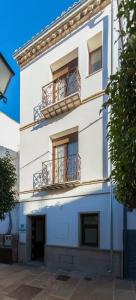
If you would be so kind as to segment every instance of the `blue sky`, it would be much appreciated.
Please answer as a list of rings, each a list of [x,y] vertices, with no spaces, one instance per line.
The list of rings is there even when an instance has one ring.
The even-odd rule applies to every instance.
[[[6,95],[8,99],[7,105],[0,101],[0,111],[4,112],[8,115],[15,120],[19,122],[20,115],[19,98],[19,83],[20,85],[19,76],[19,67],[16,63],[12,56],[15,50],[21,46],[30,39],[38,32],[42,29],[48,24],[49,24],[58,16],[76,1],[72,0],[25,0],[21,1],[15,0],[10,1],[6,0],[1,2],[0,30],[0,51],[4,55],[8,62],[11,66],[15,73],[15,75],[10,84]]]

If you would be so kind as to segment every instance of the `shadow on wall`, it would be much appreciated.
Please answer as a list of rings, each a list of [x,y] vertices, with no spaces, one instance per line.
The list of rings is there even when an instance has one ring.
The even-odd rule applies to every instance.
[[[40,188],[42,183],[42,170],[37,171],[34,175],[33,173],[33,186],[34,190],[36,188]],[[102,116],[99,117],[99,118],[90,123],[77,133],[79,134],[79,135],[90,128],[90,127],[94,125],[102,119]],[[33,160],[33,162],[40,158],[45,156],[45,155],[49,153],[49,151],[44,154],[38,157],[37,159]],[[49,171],[50,173],[50,168],[49,170],[47,169],[46,171],[48,176],[50,176]],[[42,166],[43,159],[41,162],[41,168]],[[31,164],[31,162],[26,165],[24,167],[30,164]],[[49,159],[48,162],[51,162]],[[82,169],[82,166],[81,167]]]
[[[41,158],[47,156],[45,155],[49,154],[49,151],[48,151],[44,153],[34,159],[26,164],[19,169],[21,170],[33,163]]]
[[[102,71],[102,89],[104,90],[107,84],[108,74],[108,39],[109,25],[109,21],[108,16],[106,16],[102,19],[98,19],[101,17],[102,13],[103,12],[101,12],[91,20],[88,24],[88,25],[90,29],[97,25],[98,23],[103,22],[103,31],[102,50],[103,48],[102,55],[103,66]],[[80,132],[79,130],[79,134],[84,131],[86,130],[97,122],[102,119],[103,124],[102,129],[102,137],[103,141],[102,154],[103,160],[102,158],[103,164],[103,178],[109,177],[108,176],[108,145],[106,137],[107,133],[108,114],[107,110],[103,110],[100,116],[95,120],[86,126]],[[70,112],[68,112],[61,115],[57,116],[52,119],[48,120],[44,120],[38,124],[35,125],[31,131],[37,130],[40,129],[48,124],[52,124],[52,121],[55,127],[57,121],[66,117],[66,115],[70,114]],[[47,154],[46,153],[40,156],[34,160],[33,161],[33,162],[45,156]],[[37,171],[37,175],[40,179],[41,174],[41,170]],[[103,103],[107,100],[107,96],[105,94],[103,97]],[[29,162],[29,163],[22,167],[23,168],[28,165],[32,163],[32,162]],[[33,178],[33,185],[35,188],[35,183]],[[60,44],[64,41],[60,41],[59,44]],[[75,32],[77,32],[81,29],[79,29]],[[73,36],[76,33],[72,33]],[[64,38],[68,40],[68,37]],[[78,114],[78,107],[77,109],[76,108]],[[85,24],[83,27],[87,26]],[[35,173],[34,176],[35,178]]]
[[[42,128],[46,126],[47,125],[54,123],[55,125],[55,121],[56,122],[61,119],[64,119],[66,116],[67,115],[71,112],[70,111],[65,113],[64,113],[54,117],[50,119],[41,121],[39,124],[35,124],[31,130],[32,131],[34,131]]]
[[[12,234],[18,233],[18,223],[19,221],[18,216],[18,212],[19,208],[18,203],[15,208],[11,211],[12,223],[12,229],[11,233],[14,233]],[[9,225],[9,215],[7,212],[5,219],[6,220],[0,221],[0,234],[6,234],[8,233]]]
[[[102,13],[100,13],[90,21],[89,26],[91,28],[92,28],[96,25],[101,22],[103,22],[103,30],[102,49],[102,89],[105,90],[108,81],[108,77],[110,74],[110,72],[108,73],[108,67],[110,69],[108,65],[108,42],[109,24],[109,17],[107,16],[100,20],[98,20],[98,17],[100,17]],[[106,110],[105,108],[101,113],[103,121],[102,131],[103,145],[103,178],[109,177],[108,176],[108,143],[106,138],[107,134],[108,113],[108,112],[107,108]],[[104,104],[106,100],[107,102],[107,95],[104,95],[103,98],[103,102]]]
[[[33,199],[25,204],[20,204],[22,207],[22,214],[27,217],[28,216],[48,215],[48,234],[50,230],[50,236],[48,236],[48,244],[65,245],[78,246],[78,242],[80,246],[81,238],[79,229],[80,221],[80,213],[99,213],[99,225],[100,231],[99,240],[98,244],[101,248],[106,249],[110,248],[110,207],[109,196],[108,185],[109,184],[105,183],[105,193],[102,192],[102,188],[96,188],[91,192],[89,191],[82,195],[68,196],[66,190],[63,196],[59,197],[60,193],[58,190],[55,195],[50,192],[50,199],[46,201],[44,199],[39,202],[39,200],[34,200],[31,206],[31,202]],[[122,226],[122,211],[120,208],[121,204],[114,201],[113,209],[114,227],[114,238],[116,235],[115,248],[121,248],[122,242],[122,236],[121,232]],[[34,195],[36,197],[40,196],[40,192]]]

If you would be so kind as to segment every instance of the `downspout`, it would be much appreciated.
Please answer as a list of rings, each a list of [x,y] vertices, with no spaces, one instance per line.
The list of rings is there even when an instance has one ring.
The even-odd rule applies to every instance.
[[[123,278],[127,278],[127,209],[124,205],[123,208]]]
[[[123,278],[127,278],[127,209],[124,204],[123,207]],[[120,34],[122,30],[122,20],[123,19],[119,18],[119,30]],[[120,35],[121,45],[121,49],[123,49],[124,44],[123,37],[124,36]],[[120,2],[120,0],[117,0],[117,6],[119,6]]]
[[[112,178],[110,177],[110,267],[109,272],[112,273],[113,271],[113,193]],[[113,0],[111,2],[111,76],[113,73]],[[111,158],[110,160],[110,176],[111,176],[112,171],[112,167]]]
[[[121,34],[122,26],[121,17],[120,19],[119,17],[119,31]],[[121,43],[121,48],[123,48],[123,37],[124,36],[120,35]],[[117,7],[119,7],[121,1],[119,0],[117,0]]]
[[[7,234],[10,235],[11,235],[12,227],[12,217],[11,212],[8,213],[9,221],[8,231]]]
[[[123,265],[122,271],[123,273],[123,278],[127,278],[127,209],[124,204],[123,207],[123,261],[122,259]],[[121,34],[123,23],[122,25],[122,20],[123,19],[119,18],[119,28],[120,38],[121,43],[120,45],[122,50],[124,46],[123,36]],[[121,0],[117,0],[117,7],[119,7]]]
[[[112,178],[110,178],[110,267],[109,272],[113,273],[113,187]],[[114,26],[113,11],[113,1],[115,0],[111,0],[111,74],[112,76],[114,71],[113,68],[113,30]],[[121,21],[119,18],[119,32],[121,32],[121,28],[122,26]],[[110,176],[112,172],[112,167],[111,158],[110,160]],[[121,35],[121,48],[123,48],[123,39]],[[118,9],[120,2],[120,0],[117,0],[117,9]],[[124,210],[124,216],[125,214],[125,208]],[[126,218],[123,219],[126,220]],[[127,226],[123,227],[126,228],[126,227]]]
[[[109,272],[112,273],[113,271],[113,189],[112,178],[110,178],[110,267]],[[126,276],[127,272],[127,266],[126,262],[127,262],[126,258],[126,254],[127,236],[127,210],[125,206],[124,205],[123,223],[123,230],[124,228],[123,237],[123,261],[124,259],[123,268],[123,275]],[[113,1],[115,0],[112,0],[111,3],[111,75],[113,75],[113,22],[114,24],[113,15]],[[119,19],[119,32],[121,33],[122,28],[121,19]],[[123,48],[123,39],[122,35],[120,35],[121,43],[121,48]],[[111,158],[110,161],[110,175],[112,172],[112,167]],[[121,0],[117,0],[117,8],[119,7],[120,1]]]

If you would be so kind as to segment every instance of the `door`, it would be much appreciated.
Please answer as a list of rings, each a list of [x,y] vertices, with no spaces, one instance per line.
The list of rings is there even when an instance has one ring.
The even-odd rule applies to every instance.
[[[66,144],[62,145],[60,145],[55,147],[54,149],[54,153],[53,158],[54,156],[53,163],[53,171],[54,183],[63,183],[65,181],[66,169]]]
[[[126,277],[130,279],[135,279],[136,281],[136,230],[127,230],[127,241],[126,252],[126,256],[125,256],[127,261],[126,264]]]
[[[45,216],[35,216],[31,217],[31,259],[34,260],[38,260],[43,261],[44,259],[44,254],[45,236]]]
[[[66,86],[67,86],[66,96],[72,95],[72,94],[76,92],[78,87],[77,78],[77,73],[74,69],[70,72],[69,73],[67,77],[67,82]]]
[[[62,77],[60,78],[55,82],[54,87],[54,102],[56,102],[60,101],[64,99],[66,95],[66,77]]]
[[[78,157],[77,152],[78,154],[78,144],[76,139],[75,141],[71,141],[67,146],[67,181],[72,181],[77,180],[78,166]]]
[[[54,81],[53,88],[53,102],[55,102],[63,100],[64,98],[77,91],[77,70],[76,72],[78,65],[78,58],[76,58],[57,70],[53,72],[53,83]]]

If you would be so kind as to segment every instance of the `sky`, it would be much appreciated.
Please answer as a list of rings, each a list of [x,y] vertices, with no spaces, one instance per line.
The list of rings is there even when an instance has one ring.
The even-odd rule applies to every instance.
[[[25,0],[21,1],[15,0],[5,0],[1,2],[0,31],[0,51],[4,56],[12,68],[15,74],[11,81],[7,91],[6,96],[8,100],[6,104],[0,101],[0,111],[2,111],[19,123],[20,117],[20,93],[19,88],[20,83],[19,72],[20,72],[19,67],[16,62],[13,58],[13,52],[33,37],[37,33],[47,25],[49,24],[58,16],[76,1],[74,0]]]

